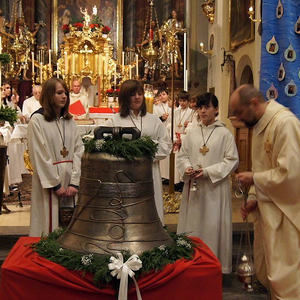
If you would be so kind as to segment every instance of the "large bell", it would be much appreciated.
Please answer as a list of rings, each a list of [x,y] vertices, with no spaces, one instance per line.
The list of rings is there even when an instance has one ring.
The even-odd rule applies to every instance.
[[[157,213],[154,198],[152,174],[152,160],[147,158],[141,158],[131,161],[104,153],[85,153],[82,158],[82,166],[79,199],[71,221],[65,233],[58,239],[62,247],[84,253],[111,254],[124,250],[137,254],[161,245],[170,245],[172,240],[163,227]]]

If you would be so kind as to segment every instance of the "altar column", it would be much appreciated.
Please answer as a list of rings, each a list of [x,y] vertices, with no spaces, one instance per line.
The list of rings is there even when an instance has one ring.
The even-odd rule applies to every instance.
[[[134,48],[136,43],[136,22],[135,24],[136,16],[136,0],[124,0],[123,17],[124,22],[123,23],[123,41],[124,49],[129,48]]]

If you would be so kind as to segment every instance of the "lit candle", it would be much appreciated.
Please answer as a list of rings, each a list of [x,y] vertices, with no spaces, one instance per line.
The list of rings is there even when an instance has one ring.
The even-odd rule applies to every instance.
[[[253,6],[250,6],[249,9],[249,13],[252,13],[253,11]]]
[[[32,50],[31,54],[32,64],[32,78],[34,75],[34,53]]]
[[[49,70],[50,72],[52,68],[51,63],[51,49],[49,49]]]
[[[139,75],[139,71],[138,58],[138,54],[136,54],[136,79],[138,79]]]
[[[65,58],[65,75],[67,75],[68,71],[68,60],[67,51],[64,52]]]
[[[202,41],[200,44],[200,51],[203,52],[204,50],[204,45]]]

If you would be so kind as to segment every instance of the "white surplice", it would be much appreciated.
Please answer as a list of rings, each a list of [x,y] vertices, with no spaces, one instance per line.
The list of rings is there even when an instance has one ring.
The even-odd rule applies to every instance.
[[[191,128],[187,133],[180,150],[177,160],[177,166],[181,176],[189,166],[198,169],[200,165],[204,171],[204,177],[197,179],[197,191],[189,191],[193,184],[189,176],[184,176],[184,187],[181,202],[177,232],[199,237],[209,246],[222,263],[222,273],[230,273],[232,265],[232,231],[231,208],[231,193],[229,175],[238,167],[238,154],[233,135],[230,132],[221,122],[217,121],[207,127],[201,123],[196,127]],[[202,155],[199,150],[204,144],[201,130],[202,126],[205,141],[207,141],[206,145],[209,149],[206,155]]]
[[[166,128],[157,116],[149,113],[142,117],[141,117],[140,113],[137,117],[131,110],[130,115],[124,118],[119,115],[121,114],[115,114],[112,119],[108,120],[107,123],[108,126],[135,127],[141,130],[141,136],[147,136],[151,138],[154,142],[158,143],[158,150],[155,157],[152,170],[153,174],[153,178],[154,192],[155,202],[158,214],[163,225],[164,224],[163,213],[163,200],[162,196],[163,192],[162,187],[161,176],[159,166],[159,160],[163,159],[170,154],[172,144],[170,139]]]
[[[39,100],[38,100],[33,96],[29,98],[24,100],[22,109],[22,113],[25,117],[28,123],[30,117],[34,112],[40,108],[41,108],[41,104],[40,104]]]
[[[30,236],[39,236],[43,233],[48,234],[50,229],[55,230],[59,224],[59,202],[63,201],[72,203],[74,201],[70,198],[64,199],[59,199],[54,192],[52,188],[60,184],[66,188],[70,184],[79,186],[81,170],[81,159],[84,149],[83,144],[76,125],[73,119],[67,120],[60,118],[59,120],[50,122],[46,121],[43,115],[39,113],[35,113],[31,118],[28,127],[28,147],[31,161],[34,171],[32,178],[31,213],[30,222]],[[63,147],[63,139],[66,149],[70,152],[64,158],[60,152]]]
[[[70,92],[69,96],[70,98],[70,105],[71,105],[79,100],[83,106],[86,112],[85,114],[78,116],[76,116],[80,119],[84,118],[88,118],[89,112],[89,102],[88,95],[84,90],[83,92],[82,88],[78,94],[73,93],[75,92]]]

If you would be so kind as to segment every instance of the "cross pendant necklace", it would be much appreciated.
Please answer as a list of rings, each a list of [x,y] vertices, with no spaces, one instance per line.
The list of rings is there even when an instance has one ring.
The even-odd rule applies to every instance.
[[[206,141],[205,142],[203,131],[203,129],[201,125],[201,130],[203,142],[203,146],[202,147],[201,146],[199,150],[201,154],[205,156],[207,152],[209,152],[210,149],[207,147],[207,143],[212,134],[216,127],[214,127],[214,128],[209,135]]]
[[[58,124],[58,120],[56,118],[56,124],[62,141],[63,147],[61,151],[60,149],[60,153],[63,157],[64,159],[69,153],[69,152],[65,146],[65,126],[64,119],[62,119],[63,121],[63,126],[62,124],[63,130],[63,135],[60,129]]]
[[[136,124],[133,119],[131,115],[129,114],[131,120],[134,125],[137,129],[139,129],[136,125]],[[142,115],[141,118],[141,126],[140,124],[141,127],[140,132],[142,133],[143,126],[142,121]]]

